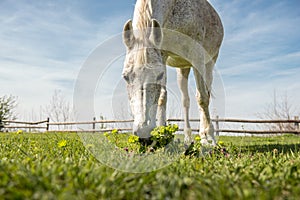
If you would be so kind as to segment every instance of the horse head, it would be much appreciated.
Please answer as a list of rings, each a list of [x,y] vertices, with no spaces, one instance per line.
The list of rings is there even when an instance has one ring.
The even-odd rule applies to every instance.
[[[161,82],[165,77],[165,66],[163,62],[162,54],[159,48],[162,42],[162,36],[163,38],[162,30],[159,23],[154,19],[152,19],[149,24],[148,28],[144,30],[133,30],[132,21],[130,20],[124,25],[123,40],[127,48],[127,51],[124,64],[123,75],[127,85],[128,96],[132,113],[134,120],[133,129],[133,133],[141,138],[149,138],[151,130],[156,127],[156,117],[160,94],[162,86]]]

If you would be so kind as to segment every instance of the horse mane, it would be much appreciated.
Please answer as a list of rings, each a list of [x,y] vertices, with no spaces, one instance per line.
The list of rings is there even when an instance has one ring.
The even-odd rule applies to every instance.
[[[142,33],[139,33],[139,35],[142,34],[142,38],[146,36],[147,33],[146,29],[150,27],[150,25],[152,17],[152,4],[151,0],[137,0],[137,2],[135,8],[135,16],[136,28]]]
[[[143,51],[143,44],[148,36],[148,29],[150,26],[151,21],[152,17],[152,0],[137,0],[135,7],[134,19],[134,23],[135,35],[137,42],[141,48],[136,51],[135,53],[136,61],[141,64],[146,63],[147,56],[145,51]]]

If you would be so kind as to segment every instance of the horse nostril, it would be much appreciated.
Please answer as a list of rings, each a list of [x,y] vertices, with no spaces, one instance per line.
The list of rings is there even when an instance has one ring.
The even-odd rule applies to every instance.
[[[134,125],[133,126],[132,133],[137,136],[138,134],[138,126]]]
[[[145,146],[151,145],[152,141],[151,142],[150,138],[139,138],[139,142],[143,145],[147,145]]]
[[[137,136],[137,131],[133,131],[133,134]]]

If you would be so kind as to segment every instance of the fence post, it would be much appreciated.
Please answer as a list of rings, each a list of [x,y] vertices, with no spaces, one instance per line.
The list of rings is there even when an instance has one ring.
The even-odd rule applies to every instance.
[[[95,130],[96,128],[96,122],[95,124],[96,120],[96,116],[95,118],[94,116],[93,121],[92,127],[93,125],[92,129]]]
[[[49,126],[50,118],[48,116],[46,124],[46,131],[49,131]]]
[[[299,122],[295,122],[294,124],[295,130],[297,130],[298,132],[299,128]],[[295,116],[294,118],[296,121],[299,120],[299,116]]]
[[[216,119],[216,136],[219,136],[219,129],[220,131],[219,122],[219,117],[217,114]]]
[[[4,123],[3,125],[1,118],[0,120],[0,132],[4,127]]]

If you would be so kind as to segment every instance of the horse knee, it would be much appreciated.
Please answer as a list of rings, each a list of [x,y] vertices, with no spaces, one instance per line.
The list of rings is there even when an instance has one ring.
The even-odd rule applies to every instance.
[[[158,102],[158,106],[161,106],[166,104],[166,99],[164,98],[159,98]]]
[[[196,98],[198,105],[202,108],[204,108],[209,106],[209,98],[207,97],[201,97],[197,92],[196,97]]]
[[[167,91],[163,90],[165,91],[162,91],[158,100],[158,106],[161,106],[166,105],[167,99]]]

